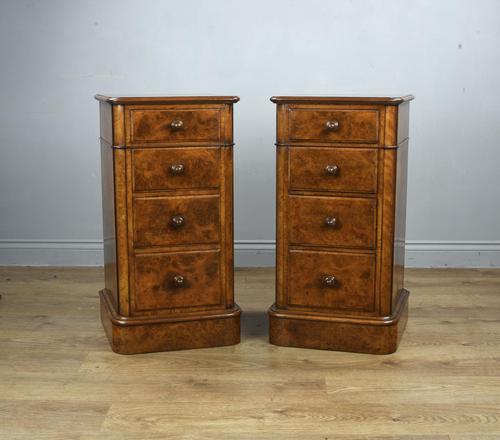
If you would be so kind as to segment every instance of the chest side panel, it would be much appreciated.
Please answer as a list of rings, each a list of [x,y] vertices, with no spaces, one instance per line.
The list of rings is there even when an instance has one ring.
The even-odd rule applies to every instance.
[[[112,108],[110,104],[101,102],[99,106],[100,110],[100,133],[101,167],[102,203],[103,225],[104,275],[105,273],[105,286],[115,307],[118,307],[118,289],[117,266],[117,249],[115,217],[115,195],[114,164],[112,143],[113,141],[113,119]]]

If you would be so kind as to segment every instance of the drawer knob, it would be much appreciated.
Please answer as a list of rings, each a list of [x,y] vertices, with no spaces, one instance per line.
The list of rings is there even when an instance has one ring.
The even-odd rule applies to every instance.
[[[182,215],[177,215],[171,218],[171,224],[174,228],[178,228],[182,227],[185,223],[185,219],[184,218]]]
[[[335,120],[328,120],[325,125],[327,130],[332,131],[337,131],[339,128],[339,121]]]
[[[178,175],[183,173],[185,168],[183,164],[175,164],[170,166],[170,172],[175,175]]]
[[[183,126],[183,122],[180,120],[173,120],[170,124],[171,129],[176,130],[180,130]]]
[[[327,165],[325,168],[326,175],[327,174],[332,176],[336,176],[339,174],[340,168],[336,165]]]
[[[326,217],[325,220],[325,225],[328,227],[334,228],[337,224],[337,219],[334,217]]]
[[[336,277],[332,275],[328,275],[323,278],[323,282],[326,287],[332,287],[336,286],[337,282]]]
[[[175,287],[179,288],[184,286],[185,284],[185,277],[181,275],[175,275],[173,278],[173,283]]]

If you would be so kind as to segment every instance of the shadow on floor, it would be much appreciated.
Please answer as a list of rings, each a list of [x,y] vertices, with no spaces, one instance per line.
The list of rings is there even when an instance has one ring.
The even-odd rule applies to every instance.
[[[242,339],[248,337],[252,337],[263,338],[267,339],[268,335],[268,322],[267,309],[262,311],[243,311],[241,321],[241,333]]]

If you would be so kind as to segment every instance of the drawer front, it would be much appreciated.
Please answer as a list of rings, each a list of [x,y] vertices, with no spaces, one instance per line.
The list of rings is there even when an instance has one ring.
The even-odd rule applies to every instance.
[[[377,189],[377,149],[338,148],[290,147],[289,164],[290,187],[294,189],[325,190],[374,193]]]
[[[136,197],[133,202],[134,222],[134,243],[136,247],[143,247],[169,245],[196,244],[216,243],[219,241],[220,217],[219,204],[220,200],[218,195],[211,196],[187,196],[165,197]]]
[[[293,306],[311,308],[331,309],[344,311],[371,312],[375,311],[375,256],[367,254],[346,254],[330,252],[300,251],[295,250],[289,253],[288,305]]]
[[[291,108],[289,111],[289,140],[294,141],[340,142],[367,143],[377,143],[379,135],[378,121],[380,113],[376,110],[342,110]]]
[[[219,261],[220,256],[218,251],[207,251],[203,252],[188,252],[136,255],[135,260],[135,311],[143,311],[165,309],[179,309],[206,306],[215,306],[222,303]]]
[[[372,198],[293,196],[289,196],[289,239],[292,244],[371,248],[375,248],[376,210],[376,200]]]
[[[221,124],[221,113],[219,109],[130,109],[129,138],[131,143],[166,142],[194,142],[198,141],[209,142],[219,142],[221,137],[220,122]]]
[[[220,150],[216,148],[181,148],[161,149],[151,148],[133,150],[133,183],[135,191],[173,190],[178,189],[218,188],[220,180]]]

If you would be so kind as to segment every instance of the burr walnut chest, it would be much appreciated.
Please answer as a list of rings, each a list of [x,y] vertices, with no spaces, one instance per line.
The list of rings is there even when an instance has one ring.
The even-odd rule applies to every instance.
[[[235,97],[113,97],[97,95],[100,107],[100,126],[105,274],[105,289],[100,292],[102,322],[113,351],[126,354],[238,344],[240,337],[240,310],[233,299],[233,105],[240,99]]]
[[[398,98],[354,98],[272,97],[272,101],[277,104],[277,250],[276,299],[269,311],[270,325],[270,342],[277,345],[383,354],[395,352],[406,324],[409,292],[403,286],[409,103],[413,96]]]

